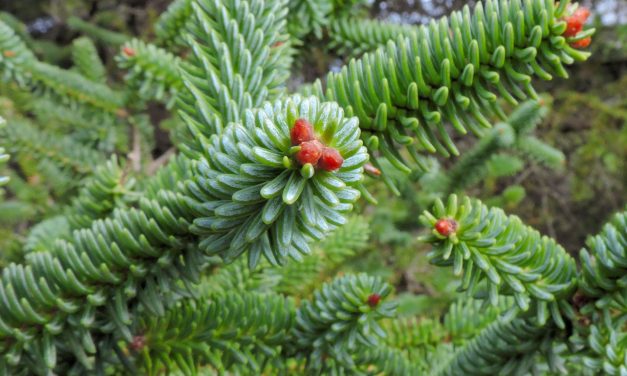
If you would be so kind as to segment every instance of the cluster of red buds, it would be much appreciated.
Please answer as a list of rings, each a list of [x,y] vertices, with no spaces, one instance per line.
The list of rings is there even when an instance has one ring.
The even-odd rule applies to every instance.
[[[4,56],[8,58],[10,58],[16,56],[16,53],[14,51],[10,50],[5,50],[3,53]]]
[[[566,37],[574,37],[582,31],[585,23],[590,15],[590,11],[584,7],[579,7],[573,14],[569,16],[564,19],[567,23],[567,27],[565,32],[562,34]],[[587,37],[576,41],[570,44],[576,48],[585,48],[589,46],[591,42],[591,38]]]
[[[301,118],[296,120],[290,134],[292,145],[296,146],[300,146],[300,150],[295,155],[296,160],[302,165],[309,163],[319,169],[326,171],[334,171],[339,169],[342,165],[344,160],[338,151],[331,147],[327,147],[315,137],[313,127],[307,120]]]

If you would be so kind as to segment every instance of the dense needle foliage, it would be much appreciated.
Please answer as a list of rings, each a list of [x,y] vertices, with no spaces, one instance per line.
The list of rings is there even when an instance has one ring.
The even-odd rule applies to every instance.
[[[583,250],[568,249],[506,211],[524,200],[525,189],[515,183],[483,201],[466,193],[484,182],[504,182],[538,164],[551,171],[562,171],[567,156],[537,135],[537,127],[551,112],[551,96],[538,94],[543,82],[568,79],[570,66],[587,61],[595,29],[585,25],[591,12],[568,0],[485,0],[420,26],[395,24],[366,18],[367,3],[359,0],[173,0],[143,36],[132,36],[71,16],[65,26],[78,36],[66,47],[37,41],[17,18],[7,13],[0,15],[0,186],[0,228],[8,239],[0,242],[0,375],[194,375],[198,374],[287,375],[519,375],[536,374],[627,375],[627,211],[615,213],[597,234],[590,234]],[[429,309],[382,268],[368,267],[372,255],[389,255],[390,244],[396,253],[413,254],[428,247],[426,259],[444,275],[441,294],[427,291]],[[325,54],[347,58],[345,65],[310,83],[297,85],[290,76],[315,62],[313,46],[324,46]],[[404,212],[411,216],[410,228],[395,229],[393,216]],[[397,209],[391,196],[410,197]]]

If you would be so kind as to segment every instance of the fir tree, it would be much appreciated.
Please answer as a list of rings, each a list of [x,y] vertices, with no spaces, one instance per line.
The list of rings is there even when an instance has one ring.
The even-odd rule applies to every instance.
[[[63,69],[42,60],[7,22],[0,21],[0,68],[4,92],[13,105],[1,107],[8,124],[0,133],[17,172],[34,171],[76,183],[61,194],[49,195],[55,203],[36,207],[43,218],[18,244],[20,252],[8,263],[3,262],[0,290],[0,375],[167,374],[329,374],[442,375],[557,373],[626,375],[627,371],[626,212],[616,214],[575,258],[557,243],[500,209],[454,193],[470,184],[463,171],[481,173],[497,153],[513,150],[556,166],[562,154],[531,135],[545,108],[538,102],[534,81],[568,76],[565,66],[586,59],[592,29],[582,30],[587,13],[568,1],[536,0],[488,0],[423,26],[398,26],[356,18],[359,1],[261,0],[175,0],[155,23],[155,41],[140,41],[72,17],[68,25],[86,35],[72,42],[72,69]],[[432,245],[430,260],[436,266],[452,268],[466,294],[440,319],[397,318],[393,285],[381,277],[339,272],[368,245],[369,221],[359,210],[363,198],[374,201],[365,172],[397,191],[393,176],[427,169],[430,154],[459,155],[450,131],[475,134],[481,140],[444,176],[438,193],[449,196],[419,216],[427,233],[419,239]],[[347,65],[295,93],[286,88],[293,61],[302,60],[303,41],[329,37],[338,53],[354,57]],[[168,160],[150,156],[153,130],[144,113],[150,101],[164,102],[174,115],[169,131],[178,154]],[[93,40],[118,48],[117,65],[126,72],[123,84],[112,84]],[[6,189],[19,198],[20,173],[13,173]],[[507,115],[503,101],[519,108]],[[62,183],[51,180],[51,191]],[[8,158],[0,149],[0,162]]]

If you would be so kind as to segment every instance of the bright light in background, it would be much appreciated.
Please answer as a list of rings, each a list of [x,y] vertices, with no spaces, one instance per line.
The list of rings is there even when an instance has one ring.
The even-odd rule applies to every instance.
[[[432,18],[448,14],[451,10],[459,8],[465,4],[473,5],[476,1],[442,0],[392,0],[386,1],[378,2],[379,18],[396,23],[403,23],[418,24],[427,22]],[[627,24],[627,1],[623,0],[609,0],[585,1],[579,2],[594,10],[595,16],[601,17],[601,22],[605,25]]]

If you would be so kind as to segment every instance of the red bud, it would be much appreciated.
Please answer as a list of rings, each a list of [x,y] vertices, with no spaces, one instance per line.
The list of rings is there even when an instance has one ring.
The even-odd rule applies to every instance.
[[[318,162],[321,156],[324,146],[320,142],[316,140],[308,141],[300,143],[300,151],[296,153],[296,160],[302,165],[309,163],[315,166]]]
[[[457,230],[458,225],[456,221],[452,219],[439,219],[434,226],[436,230],[440,235],[445,236],[449,236]]]
[[[590,11],[584,7],[579,7],[571,16],[564,18],[567,23],[567,28],[563,35],[566,37],[573,37],[583,30],[583,26],[590,15]]]
[[[572,43],[571,44],[572,47],[580,49],[588,47],[591,43],[591,37],[586,37],[586,38],[576,41]]]
[[[131,57],[135,56],[135,50],[127,46],[123,47],[122,51],[127,57]]]
[[[367,302],[369,306],[374,308],[374,307],[378,306],[379,303],[381,299],[381,297],[379,294],[373,293],[368,297]]]
[[[344,160],[338,151],[334,148],[326,147],[322,152],[322,154],[318,163],[318,168],[327,171],[334,171],[339,169],[342,165]]]
[[[290,134],[291,138],[292,145],[299,145],[304,142],[314,140],[314,133],[313,126],[306,120],[301,118],[296,120]]]

